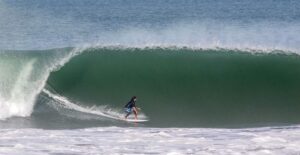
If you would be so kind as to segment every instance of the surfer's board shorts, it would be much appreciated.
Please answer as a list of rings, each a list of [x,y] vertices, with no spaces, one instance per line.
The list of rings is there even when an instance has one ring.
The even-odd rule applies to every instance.
[[[125,112],[130,113],[134,112],[133,111],[133,108],[125,108]]]

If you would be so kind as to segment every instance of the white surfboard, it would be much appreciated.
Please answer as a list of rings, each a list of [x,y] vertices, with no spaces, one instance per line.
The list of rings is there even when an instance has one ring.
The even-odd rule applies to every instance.
[[[124,121],[137,123],[146,122],[149,120],[141,119],[136,119],[138,120],[134,119],[123,119]]]

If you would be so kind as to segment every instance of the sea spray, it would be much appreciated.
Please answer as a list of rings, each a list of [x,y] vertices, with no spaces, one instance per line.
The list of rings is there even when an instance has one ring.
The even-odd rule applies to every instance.
[[[80,49],[74,49],[66,48],[64,49],[59,49],[44,51],[6,51],[0,53],[1,57],[0,58],[2,63],[0,63],[1,78],[0,79],[1,84],[0,95],[0,119],[5,119],[9,117],[16,116],[22,116],[20,117],[29,116],[32,112],[36,98],[44,87],[46,83],[51,71],[55,70],[62,66],[73,56],[80,52]]]

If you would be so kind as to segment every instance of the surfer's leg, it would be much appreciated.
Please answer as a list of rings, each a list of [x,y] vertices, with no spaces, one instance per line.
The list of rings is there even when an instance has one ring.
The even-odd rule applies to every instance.
[[[125,114],[125,118],[126,120],[128,116],[132,113],[132,109],[131,108],[127,108],[125,112],[127,112],[126,116]]]
[[[136,108],[134,107],[133,106],[133,110],[135,117],[136,121],[138,119],[137,116],[138,113]]]
[[[127,113],[125,116],[125,119],[127,119],[127,118],[130,114],[131,113]]]

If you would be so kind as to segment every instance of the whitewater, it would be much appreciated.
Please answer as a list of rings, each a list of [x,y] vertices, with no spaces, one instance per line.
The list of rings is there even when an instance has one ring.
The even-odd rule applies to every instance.
[[[174,128],[131,128],[107,127],[105,128],[94,128],[70,130],[56,130],[24,129],[17,130],[6,129],[1,131],[1,138],[0,143],[1,145],[0,152],[4,154],[29,154],[171,154],[260,154],[295,154],[300,151],[298,146],[300,142],[299,135],[299,127],[282,127],[251,129],[208,129]],[[20,137],[17,139],[14,137]]]
[[[118,0],[114,1],[102,0],[55,0],[29,1],[0,0],[0,154],[189,154],[299,154],[300,136],[299,124],[300,120],[300,69],[300,11],[300,3],[294,0],[278,1],[238,1],[232,0],[226,1],[187,1],[176,0],[171,3],[167,1]],[[137,107],[141,107],[138,118],[150,120],[143,123],[131,123],[121,120],[124,116],[123,107],[133,95],[138,97]]]

